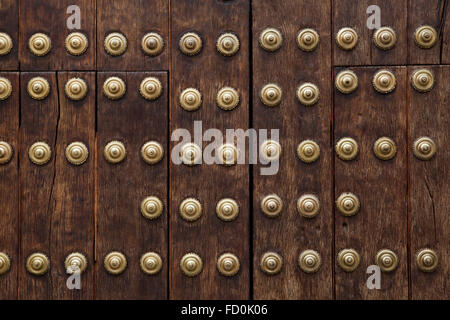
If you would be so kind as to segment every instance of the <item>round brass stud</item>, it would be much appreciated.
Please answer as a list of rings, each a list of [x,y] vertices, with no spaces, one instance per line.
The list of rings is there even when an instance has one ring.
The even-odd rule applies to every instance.
[[[233,199],[228,198],[224,198],[219,201],[216,206],[216,213],[219,218],[224,221],[231,221],[236,219],[239,213],[239,206],[237,202]]]
[[[297,97],[300,102],[304,105],[307,106],[311,106],[317,103],[318,99],[319,101],[320,92],[317,86],[311,83],[305,83],[298,87],[297,92]]]
[[[67,160],[72,164],[76,165],[80,165],[84,163],[87,159],[89,154],[88,149],[84,143],[80,142],[73,142],[66,147],[65,154]]]
[[[49,270],[50,266],[50,262],[48,258],[45,254],[41,253],[32,253],[27,259],[26,264],[26,268],[29,273],[38,276],[43,275]]]
[[[0,32],[0,56],[3,56],[9,54],[13,46],[13,43],[11,37],[6,33]]]
[[[265,105],[269,107],[274,107],[279,105],[281,101],[282,97],[282,91],[281,89],[278,85],[271,83],[266,85],[261,89],[260,96],[261,102]]]
[[[229,87],[224,87],[219,90],[219,91],[217,95],[217,104],[221,109],[226,110],[233,110],[239,103],[239,95],[237,91],[233,88]]]
[[[196,33],[192,32],[189,32],[184,34],[181,38],[179,42],[179,47],[182,53],[186,55],[192,56],[197,54],[201,51],[202,47],[202,40],[200,36]]]
[[[188,88],[184,90],[181,92],[179,101],[182,108],[188,111],[194,111],[200,108],[200,107],[202,103],[202,96],[198,89],[192,88]]]
[[[279,216],[283,208],[283,203],[281,199],[278,195],[274,194],[271,194],[264,197],[261,202],[261,209],[262,211],[267,217],[272,218]]]
[[[218,148],[217,155],[217,159],[218,163],[227,166],[231,166],[236,164],[237,163],[238,155],[238,149],[232,144],[223,144]]]
[[[430,249],[427,248],[420,250],[417,254],[416,260],[418,268],[422,271],[425,272],[432,272],[437,268],[439,261],[438,257],[435,251],[434,251]]]
[[[376,46],[380,49],[384,50],[388,50],[392,49],[395,45],[397,40],[397,37],[395,32],[392,28],[388,27],[382,27],[378,29],[375,32],[373,36],[373,40]]]
[[[10,144],[4,141],[0,141],[0,165],[3,165],[8,163],[11,159],[13,155],[13,150]]]
[[[260,154],[263,159],[270,162],[278,160],[280,158],[282,150],[281,146],[277,141],[271,140],[266,140],[261,144],[260,149]]]
[[[353,249],[342,249],[338,254],[338,262],[340,266],[343,270],[347,272],[351,272],[357,269],[360,263],[360,257],[358,253]]]
[[[143,50],[147,55],[152,56],[158,56],[163,51],[164,47],[164,41],[162,37],[158,33],[154,32],[150,32],[143,36],[141,43],[141,46]]]
[[[414,71],[411,77],[411,83],[414,89],[418,91],[423,93],[431,91],[434,85],[434,76],[432,72],[430,70],[426,69],[422,69]]]
[[[201,204],[197,199],[193,198],[187,198],[180,203],[179,209],[181,217],[185,220],[191,222],[198,220],[201,217],[202,213],[202,208]]]
[[[297,44],[300,49],[307,52],[314,51],[318,45],[319,43],[319,34],[313,29],[307,28],[300,30],[300,31],[297,36]]]
[[[48,95],[50,91],[50,86],[47,80],[41,77],[35,77],[31,79],[30,79],[27,86],[27,90],[30,97],[36,100],[41,100],[45,99]]]
[[[376,156],[378,158],[381,160],[389,160],[395,157],[397,150],[396,143],[391,139],[387,137],[381,137],[375,141],[373,149]]]
[[[413,151],[414,154],[418,159],[423,160],[430,160],[435,155],[436,151],[436,146],[434,142],[431,138],[427,137],[420,137],[414,142]]]
[[[146,218],[150,220],[153,220],[157,218],[162,215],[163,209],[163,203],[158,197],[154,196],[149,196],[142,201],[140,207],[141,214]]]
[[[352,71],[350,70],[344,70],[340,72],[339,72],[337,76],[336,75],[336,80],[335,84],[337,89],[342,93],[345,94],[349,94],[353,92],[357,89],[358,85],[358,78],[356,74]]]
[[[397,268],[398,264],[398,258],[396,254],[392,251],[387,249],[383,249],[378,252],[375,260],[376,264],[380,267],[381,271],[386,272],[391,272]]]
[[[141,256],[140,263],[141,270],[145,273],[149,275],[154,275],[158,273],[159,273],[163,266],[162,259],[159,254],[158,254],[154,252],[147,252]]]
[[[142,158],[146,163],[151,165],[157,163],[162,160],[162,159],[164,155],[164,150],[162,146],[162,145],[155,141],[149,141],[144,144],[141,149],[141,154]]]
[[[260,267],[262,271],[268,275],[274,275],[279,273],[280,272],[283,265],[283,261],[282,257],[278,254],[274,252],[266,252],[262,257],[260,261]]]
[[[1,77],[0,78],[0,101],[2,100],[6,100],[11,95],[12,91],[12,87],[11,83],[8,79]]]
[[[396,85],[396,79],[395,75],[391,72],[387,70],[380,70],[374,75],[372,83],[375,90],[380,93],[385,94],[392,92],[395,89]]]
[[[126,151],[125,147],[123,143],[119,141],[111,141],[105,146],[104,151],[104,156],[106,160],[110,163],[115,164],[122,162],[125,159],[126,155]]]
[[[151,101],[154,100],[158,99],[161,95],[162,91],[162,85],[158,78],[152,77],[147,77],[141,82],[140,87],[140,94],[146,99]]]
[[[67,274],[82,273],[86,270],[88,263],[86,257],[81,253],[75,252],[68,255],[65,260],[65,266],[66,272]]]
[[[319,158],[320,154],[320,149],[319,145],[315,142],[311,140],[305,140],[300,143],[297,148],[297,154],[299,158],[302,162],[309,163],[316,161]]]
[[[126,37],[122,34],[117,32],[114,32],[107,35],[104,41],[104,46],[105,50],[109,55],[114,56],[119,56],[123,54],[126,50],[127,48],[127,41]]]
[[[88,90],[86,82],[82,79],[78,78],[71,78],[66,82],[65,87],[65,93],[68,98],[72,100],[82,100],[87,94],[87,90]]]
[[[29,149],[29,153],[28,153],[30,161],[37,165],[43,165],[47,163],[51,158],[52,152],[50,147],[47,143],[43,142],[35,142]]]
[[[314,273],[318,271],[321,265],[321,258],[319,253],[314,250],[305,250],[299,255],[298,262],[300,269],[306,273]]]
[[[202,151],[200,147],[197,144],[193,143],[185,143],[181,148],[180,153],[180,157],[183,163],[184,164],[190,166],[197,165],[195,164],[200,164],[202,159]]]
[[[237,36],[231,33],[225,33],[221,35],[220,35],[217,41],[216,46],[218,52],[224,56],[230,56],[234,55],[238,52],[240,45],[240,44],[239,40]]]
[[[418,27],[415,31],[414,36],[416,45],[420,47],[420,48],[427,49],[431,48],[436,44],[437,38],[437,33],[435,29],[435,28],[426,25]]]
[[[344,50],[352,50],[357,44],[358,40],[358,36],[357,32],[353,29],[348,27],[344,27],[339,30],[336,36],[336,41],[339,47]]]
[[[104,266],[107,272],[113,275],[118,275],[124,272],[127,266],[127,260],[124,254],[120,252],[111,252],[105,256],[104,261]]]
[[[272,52],[276,51],[277,50],[281,47],[283,42],[283,38],[281,32],[278,30],[274,28],[267,28],[261,32],[259,39],[259,43],[262,48],[267,51]]]
[[[183,256],[180,262],[180,267],[182,271],[186,276],[190,277],[194,277],[200,274],[203,268],[203,264],[202,260],[199,255],[198,255],[194,253],[188,253]]]
[[[0,275],[2,275],[8,272],[10,269],[11,262],[9,257],[6,253],[2,252],[0,252]]]
[[[338,157],[342,160],[349,161],[355,159],[358,154],[359,150],[358,144],[357,143],[354,139],[347,137],[340,139],[337,143],[335,149]]]
[[[88,40],[86,36],[82,33],[78,32],[73,32],[68,35],[65,40],[65,47],[68,52],[72,55],[77,56],[81,55],[86,52],[87,49],[89,44],[88,45]]]
[[[45,56],[51,49],[51,40],[46,34],[40,33],[36,33],[31,36],[29,40],[29,48],[32,53],[36,56]]]
[[[126,85],[124,81],[121,78],[117,77],[110,77],[105,80],[105,81],[103,85],[103,91],[106,97],[107,97],[112,100],[117,100],[123,97],[126,92]]]
[[[309,194],[305,194],[300,197],[297,201],[297,209],[300,214],[304,217],[308,218],[312,218],[314,217],[319,213],[320,209],[320,203],[319,199],[315,195]]]
[[[240,263],[238,258],[236,255],[229,253],[224,253],[218,258],[217,263],[217,268],[220,274],[230,277],[233,276],[238,273],[238,272],[240,268]]]
[[[343,193],[337,198],[336,202],[336,206],[338,210],[342,215],[347,216],[351,216],[356,215],[360,208],[360,201],[358,197],[354,194],[352,193]]]

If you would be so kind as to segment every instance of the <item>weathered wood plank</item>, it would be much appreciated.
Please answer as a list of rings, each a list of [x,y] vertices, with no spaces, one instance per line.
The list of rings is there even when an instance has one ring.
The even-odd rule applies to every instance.
[[[2,0],[0,3],[0,32],[8,34],[12,41],[12,46],[11,50],[8,54],[4,55],[0,55],[0,70],[18,70],[19,66],[18,55],[18,48],[19,44],[18,37],[18,0]]]

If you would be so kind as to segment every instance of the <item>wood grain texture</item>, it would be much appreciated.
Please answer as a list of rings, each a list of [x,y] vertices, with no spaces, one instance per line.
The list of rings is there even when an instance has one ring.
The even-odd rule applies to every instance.
[[[409,135],[408,148],[412,149],[415,140],[422,136],[430,137],[436,144],[437,152],[431,160],[426,161],[418,160],[410,150],[408,161],[410,169],[409,178],[410,253],[411,275],[411,299],[431,299],[448,300],[450,296],[449,282],[450,270],[450,245],[449,241],[450,219],[448,215],[448,208],[450,207],[449,186],[450,176],[449,171],[450,154],[448,150],[450,112],[448,106],[450,102],[450,91],[448,85],[450,78],[450,66],[433,66],[428,68],[433,71],[435,78],[435,87],[429,93],[418,93],[411,86],[408,90],[409,124]],[[438,268],[432,273],[424,273],[418,269],[416,261],[416,253],[423,248],[429,248],[435,250],[439,258]],[[419,67],[408,67],[409,75]]]
[[[168,213],[167,185],[168,177],[168,85],[167,74],[162,72],[156,73],[141,72],[137,73],[123,73],[98,73],[97,83],[98,157],[98,194],[97,239],[96,292],[97,299],[167,299],[168,245],[167,217]],[[118,76],[124,80],[127,86],[127,92],[122,99],[115,101],[110,100],[103,94],[102,85],[109,76]],[[127,258],[128,266],[123,274],[115,276],[107,273],[103,263],[104,258],[110,251],[121,251]],[[163,85],[163,95],[155,101],[149,101],[142,98],[139,92],[139,86],[142,80],[149,76],[157,77]],[[159,142],[164,148],[165,156],[162,161],[154,165],[147,165],[141,157],[140,151],[143,144],[151,140]],[[161,216],[154,220],[146,220],[139,210],[142,199],[152,195],[156,196],[164,203],[164,210]],[[163,267],[160,273],[150,276],[143,273],[140,268],[140,255],[150,251],[158,252],[163,261]],[[127,151],[127,158],[119,164],[111,164],[106,161],[103,155],[105,145],[112,140],[123,141]]]
[[[333,0],[333,37],[334,65],[344,66],[347,65],[397,65],[406,64],[407,60],[407,0],[360,0],[356,1],[350,0]],[[373,37],[375,30],[370,30],[367,26],[367,20],[371,14],[367,14],[367,8],[372,5],[380,6],[381,27],[387,26],[393,28],[397,36],[397,44],[390,50],[381,50],[374,44]],[[357,45],[353,50],[347,51],[340,49],[335,40],[337,32],[344,27],[350,27],[356,30],[359,38]]]
[[[335,213],[335,243],[336,253],[345,248],[353,248],[361,255],[361,263],[356,270],[348,273],[342,270],[335,259],[336,299],[408,299],[407,244],[407,213],[406,209],[407,195],[406,128],[406,67],[389,67],[396,76],[397,86],[393,92],[385,95],[377,93],[372,86],[372,78],[378,68],[352,68],[359,78],[359,88],[351,94],[344,95],[335,90],[334,119],[334,134],[335,142],[344,137],[350,137],[356,140],[359,146],[359,155],[353,161],[344,161],[335,156],[335,198],[345,192],[352,192],[360,198],[361,208],[355,216],[345,217],[336,208]],[[399,261],[397,269],[390,273],[381,273],[381,290],[369,290],[366,286],[366,281],[369,276],[366,272],[367,267],[375,264],[376,253],[382,249],[390,249],[397,254]],[[385,161],[377,159],[373,151],[374,141],[383,136],[393,139],[397,146],[397,154],[393,159]]]
[[[444,14],[445,20],[443,20],[444,25],[443,28],[442,51],[441,58],[441,63],[444,64],[450,64],[450,5],[448,1],[447,0],[444,10]]]
[[[262,176],[260,170],[264,165],[253,166],[253,244],[254,248],[253,267],[254,299],[331,299],[333,290],[332,285],[332,181],[330,145],[331,107],[332,100],[330,83],[331,59],[331,1],[292,1],[275,2],[266,0],[255,2],[253,9],[253,127],[257,129],[279,129],[280,141],[282,148],[278,174]],[[284,39],[283,45],[278,51],[271,53],[265,51],[258,45],[259,34],[267,27],[274,27],[281,31]],[[304,194],[314,194],[319,198],[321,207],[320,213],[313,219],[304,218],[298,213],[296,205],[298,198]],[[322,265],[319,271],[313,274],[305,274],[298,266],[299,253],[307,249],[313,249],[321,253]],[[280,274],[273,276],[268,276],[262,272],[259,266],[261,257],[266,251],[275,251],[283,257],[284,264]],[[320,100],[315,106],[307,107],[299,103],[295,89],[304,82],[311,82],[317,85],[320,91]],[[320,44],[314,52],[303,52],[297,47],[296,36],[302,28],[313,28],[320,34]],[[316,141],[320,147],[320,157],[316,162],[308,164],[301,162],[295,152],[299,143],[308,139]],[[264,106],[260,99],[260,91],[266,83],[277,83],[283,91],[282,103],[278,106],[271,108]],[[266,218],[260,208],[260,203],[265,195],[276,193],[283,201],[283,210],[278,218]],[[313,11],[314,15],[306,14]],[[258,141],[259,145],[264,141]]]
[[[217,164],[208,165],[204,163],[193,167],[171,164],[170,187],[171,196],[170,251],[171,256],[170,299],[248,299],[250,294],[249,265],[249,165],[238,165],[227,167]],[[225,129],[240,129],[247,130],[249,123],[249,19],[250,0],[222,1],[180,0],[172,2],[172,93],[171,114],[171,131],[180,128],[186,128],[194,137],[194,120],[202,121],[203,130],[216,127],[225,135]],[[238,36],[240,43],[240,51],[232,57],[221,56],[216,50],[216,40],[222,32],[231,32]],[[203,43],[202,51],[196,56],[184,56],[177,47],[181,36],[191,31],[197,32],[201,36]],[[224,111],[216,106],[216,96],[219,89],[225,86],[235,87],[240,96],[240,103],[233,111]],[[181,202],[188,197],[196,198],[202,203],[203,215],[197,222],[186,222],[180,216],[178,208]],[[203,272],[195,278],[189,278],[183,275],[180,269],[180,259],[189,252],[196,252],[203,260]],[[235,199],[240,207],[239,217],[231,222],[223,222],[216,215],[215,210],[218,200],[229,197]],[[231,252],[240,259],[240,272],[232,277],[226,277],[219,274],[216,265],[218,257],[225,252]],[[188,87],[197,88],[202,94],[203,104],[199,110],[192,112],[186,111],[179,106],[179,94]],[[179,142],[174,141],[172,148]],[[202,142],[194,141],[201,146]],[[220,145],[222,141],[214,141]],[[209,143],[204,142],[203,147]]]
[[[19,50],[20,69],[25,71],[48,70],[95,70],[95,9],[95,1],[87,0],[51,0],[47,1],[33,0],[20,0],[20,8],[19,17],[20,21]],[[85,53],[79,56],[75,56],[68,53],[65,47],[65,39],[70,32],[81,32],[88,38],[89,46]],[[28,46],[29,38],[34,34],[39,32],[44,33],[50,37],[52,46],[51,50],[47,55],[38,57],[32,54]],[[79,6],[81,13],[81,30],[69,30],[67,27],[67,19],[71,15],[66,13],[67,8],[72,5]]]
[[[9,54],[4,56],[0,56],[0,70],[18,70],[19,66],[18,53],[18,32],[18,0],[0,0],[0,32],[4,32],[8,34],[11,38],[13,42],[13,46]]]
[[[18,258],[19,238],[19,215],[18,208],[19,204],[18,195],[18,152],[19,146],[18,141],[19,119],[19,77],[18,73],[0,73],[0,77],[8,79],[11,82],[13,89],[11,96],[6,100],[0,101],[0,141],[4,141],[10,144],[13,149],[13,158],[6,164],[0,165],[0,192],[1,196],[0,217],[0,251],[8,255],[11,261],[11,266],[9,272],[0,276],[0,300],[17,299],[17,272],[21,265]]]
[[[130,0],[126,1],[120,0],[97,0],[97,62],[98,70],[125,70],[129,71],[136,70],[168,70],[169,54],[169,1],[165,0]],[[125,35],[127,39],[128,47],[124,54],[114,57],[109,55],[104,48],[104,39],[110,32],[119,32]],[[160,55],[153,57],[145,54],[141,46],[142,37],[149,32],[156,32],[161,35],[164,40],[165,47],[163,51]]]

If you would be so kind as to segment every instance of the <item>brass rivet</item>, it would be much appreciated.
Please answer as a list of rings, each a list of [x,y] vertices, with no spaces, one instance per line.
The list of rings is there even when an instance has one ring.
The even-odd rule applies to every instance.
[[[0,141],[0,165],[3,165],[8,163],[12,158],[13,154],[13,150],[12,146],[8,143],[4,141]]]
[[[9,257],[6,253],[2,252],[0,252],[0,275],[2,275],[6,273],[10,270],[11,262]]]
[[[28,83],[27,88],[28,93],[31,97],[32,98],[36,100],[41,100],[45,99],[48,95],[50,91],[50,87],[49,82],[45,79],[41,77],[35,77],[31,79],[30,79]]]
[[[312,218],[314,217],[319,213],[320,209],[320,203],[319,199],[315,195],[309,194],[305,194],[300,197],[297,201],[297,209],[300,214],[304,217],[308,218]]]
[[[154,252],[148,252],[144,254],[143,254],[140,259],[140,264],[141,270],[145,273],[149,275],[154,275],[158,273],[159,273],[162,268],[163,264],[160,255]]]
[[[233,110],[239,103],[239,95],[237,91],[233,88],[229,87],[224,87],[219,90],[219,91],[216,98],[217,104],[221,109],[226,110]]]
[[[269,107],[274,107],[280,104],[282,97],[282,91],[281,89],[278,85],[271,83],[266,85],[261,89],[260,96],[261,102],[265,105]]]
[[[148,33],[142,38],[141,45],[142,48],[145,53],[150,56],[158,56],[163,51],[164,47],[164,41],[162,37],[158,33],[154,32],[149,32],[151,33]]]
[[[219,53],[225,56],[231,56],[237,53],[239,49],[240,45],[240,44],[239,40],[237,36],[231,33],[225,33],[221,35],[220,35],[217,41],[216,46],[217,49]]]
[[[184,34],[181,38],[179,42],[179,47],[182,53],[186,55],[192,56],[197,54],[201,51],[202,47],[202,41],[201,37],[197,34],[193,32],[189,32]]]
[[[224,253],[218,258],[217,263],[217,268],[220,274],[230,277],[233,276],[238,273],[238,272],[240,268],[240,264],[239,260],[237,256],[231,253]]]
[[[304,51],[309,52],[315,50],[319,43],[319,34],[313,29],[307,28],[300,30],[300,31],[297,36],[297,44],[300,49]]]
[[[141,214],[146,218],[150,220],[153,220],[161,216],[161,215],[163,211],[163,203],[158,197],[154,196],[149,196],[142,201],[140,207]]]
[[[392,49],[395,45],[397,40],[397,37],[395,32],[392,28],[388,27],[382,27],[378,29],[375,32],[373,36],[373,40],[376,46],[380,49],[384,50],[388,50]]]
[[[376,91],[380,93],[386,94],[391,92],[395,89],[396,85],[396,79],[395,75],[391,72],[387,70],[380,70],[374,75],[372,83]]]
[[[76,165],[80,165],[84,163],[87,159],[89,154],[88,149],[84,143],[80,142],[73,142],[66,147],[65,156],[66,154],[66,159],[72,164]]]
[[[180,267],[182,271],[186,276],[190,277],[194,277],[200,274],[203,268],[203,264],[202,260],[199,255],[198,255],[194,253],[188,253],[183,256],[180,262]]]
[[[340,266],[343,270],[347,272],[351,272],[357,269],[359,265],[360,261],[360,257],[358,253],[353,249],[342,249],[338,254],[338,262]]]
[[[418,91],[423,93],[431,91],[434,85],[434,76],[431,70],[425,69],[421,69],[414,71],[411,77],[411,83],[414,89]]]
[[[127,48],[127,41],[126,37],[122,34],[117,32],[114,32],[107,35],[104,41],[104,46],[105,50],[109,55],[114,56],[119,56],[123,54],[126,50]]]
[[[37,56],[45,56],[51,49],[51,40],[46,34],[40,33],[36,33],[31,36],[29,40],[29,48],[32,53],[33,54]]]
[[[86,51],[88,47],[88,40],[86,36],[82,33],[80,32],[73,32],[68,35],[65,40],[65,46],[67,51],[72,55],[78,56],[81,55],[86,52]]]
[[[68,98],[72,100],[82,100],[87,94],[87,90],[88,90],[86,82],[82,79],[78,78],[71,78],[66,82],[65,89],[65,93]]]
[[[26,268],[29,273],[38,276],[43,275],[49,270],[50,266],[50,262],[48,258],[45,254],[41,253],[32,253],[27,259],[26,264]]]
[[[8,33],[0,32],[0,56],[3,56],[9,54],[13,46],[13,43],[11,38]]]
[[[218,148],[217,153],[217,159],[218,163],[227,166],[231,166],[236,164],[237,163],[238,155],[238,149],[232,144],[223,144]]]
[[[427,49],[431,48],[436,44],[437,38],[437,33],[435,29],[435,28],[426,25],[418,27],[415,31],[414,36],[416,45],[420,47],[420,48]]]
[[[420,270],[424,272],[432,272],[437,268],[439,261],[438,257],[435,251],[434,251],[430,249],[426,248],[421,250],[417,253],[416,259],[417,265]]]
[[[345,94],[349,94],[353,92],[357,89],[358,85],[358,78],[356,74],[352,71],[350,70],[344,70],[340,72],[339,72],[337,76],[336,75],[336,80],[335,84],[337,89],[342,93]]]
[[[300,269],[306,273],[314,273],[318,271],[321,265],[321,258],[319,253],[314,250],[305,250],[299,255],[298,262]]]
[[[298,145],[297,150],[297,155],[301,161],[307,163],[311,163],[315,161],[319,158],[320,154],[320,149],[319,145],[315,142],[311,140],[304,140]]]
[[[300,102],[304,105],[307,106],[311,106],[317,103],[318,99],[319,101],[320,92],[317,86],[311,83],[305,83],[298,87],[297,92],[297,97]]]
[[[436,146],[434,142],[431,138],[427,137],[420,137],[414,142],[413,151],[414,154],[418,159],[423,160],[430,160],[435,155],[436,151]]]
[[[266,140],[261,144],[260,149],[260,154],[263,159],[270,162],[278,160],[280,158],[282,150],[281,146],[277,141],[271,140]]]
[[[398,264],[398,258],[396,254],[392,251],[388,249],[383,249],[378,252],[375,260],[376,264],[380,267],[381,271],[386,272],[391,272],[397,268]]]
[[[237,202],[233,199],[228,198],[224,198],[219,201],[216,206],[216,213],[219,218],[224,221],[231,221],[236,219],[239,213],[239,206]]]
[[[357,32],[353,29],[348,27],[344,27],[339,30],[336,36],[336,41],[339,47],[344,50],[352,50],[357,44],[358,40],[358,36]]]
[[[179,101],[182,108],[188,111],[194,111],[200,108],[200,107],[202,103],[202,96],[198,89],[192,88],[188,88],[184,90],[181,92]]]
[[[127,266],[127,260],[124,254],[120,252],[110,252],[105,256],[104,261],[104,267],[108,273],[112,274],[113,275],[118,275],[124,272]]]
[[[84,272],[86,270],[88,263],[86,257],[81,253],[75,252],[68,255],[65,260],[65,265],[66,273],[69,274],[79,273],[80,274]]]
[[[278,195],[274,194],[271,194],[266,196],[262,199],[261,204],[260,206],[262,211],[267,217],[272,218],[279,216],[283,208],[283,203],[281,199]]]
[[[342,215],[347,216],[351,216],[356,215],[360,208],[360,200],[355,194],[347,192],[348,193],[343,193],[337,198],[336,202],[336,206],[338,210]]]
[[[357,143],[354,139],[347,137],[340,139],[337,143],[335,149],[338,157],[342,160],[349,161],[355,159],[358,154],[359,150],[358,144]]]
[[[144,79],[143,79],[140,85],[140,89],[139,89],[141,96],[150,101],[158,99],[161,95],[162,91],[162,85],[158,78],[152,77],[148,77]]]
[[[110,77],[105,80],[105,81],[103,85],[103,91],[106,97],[107,97],[112,100],[117,100],[123,97],[126,92],[126,85],[124,81],[121,78],[117,77]]]
[[[381,160],[389,160],[395,157],[397,150],[396,143],[391,139],[387,137],[382,137],[378,139],[377,139],[374,144],[373,150],[377,158]]]
[[[0,78],[0,100],[6,100],[11,95],[12,91],[12,87],[11,83],[8,79],[1,77]]]
[[[106,160],[110,163],[115,164],[122,162],[125,159],[126,155],[126,151],[125,147],[123,143],[119,141],[111,141],[105,146],[104,151],[104,156]]]
[[[200,164],[202,159],[202,151],[200,147],[197,144],[193,143],[186,143],[181,147],[180,152],[180,157],[183,163],[184,164],[190,166],[197,165],[195,164]]]
[[[283,264],[283,260],[281,256],[278,254],[274,252],[266,252],[261,258],[260,263],[260,267],[262,271],[268,275],[273,275],[278,274],[281,270]]]
[[[43,142],[35,142],[29,149],[29,153],[28,153],[30,161],[37,165],[43,165],[47,163],[51,158],[52,152],[50,147],[47,143]]]
[[[162,159],[164,155],[164,150],[162,146],[162,145],[155,141],[149,141],[144,144],[141,149],[141,155],[143,160],[148,164],[155,164],[162,160]]]
[[[262,48],[267,51],[272,52],[278,50],[281,46],[283,42],[283,38],[281,32],[278,30],[274,28],[267,28],[261,32],[259,39],[259,43]]]
[[[202,213],[202,208],[201,204],[197,199],[193,198],[187,198],[180,203],[179,210],[180,214],[183,219],[190,222],[193,222],[197,220],[201,217]]]

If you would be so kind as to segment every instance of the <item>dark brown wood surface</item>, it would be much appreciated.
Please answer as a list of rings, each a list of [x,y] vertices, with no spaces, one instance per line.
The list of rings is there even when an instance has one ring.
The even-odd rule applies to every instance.
[[[444,10],[444,17],[443,24],[444,22],[443,31],[442,47],[441,62],[443,64],[450,64],[450,5],[448,1],[447,0]]]
[[[18,18],[18,0],[2,0],[0,3],[0,32],[5,32],[11,37],[13,42],[13,46],[9,54],[4,56],[0,56],[0,70],[11,70],[13,71],[18,70],[19,65],[18,58],[18,48],[19,44],[18,39],[18,29],[19,25]]]

